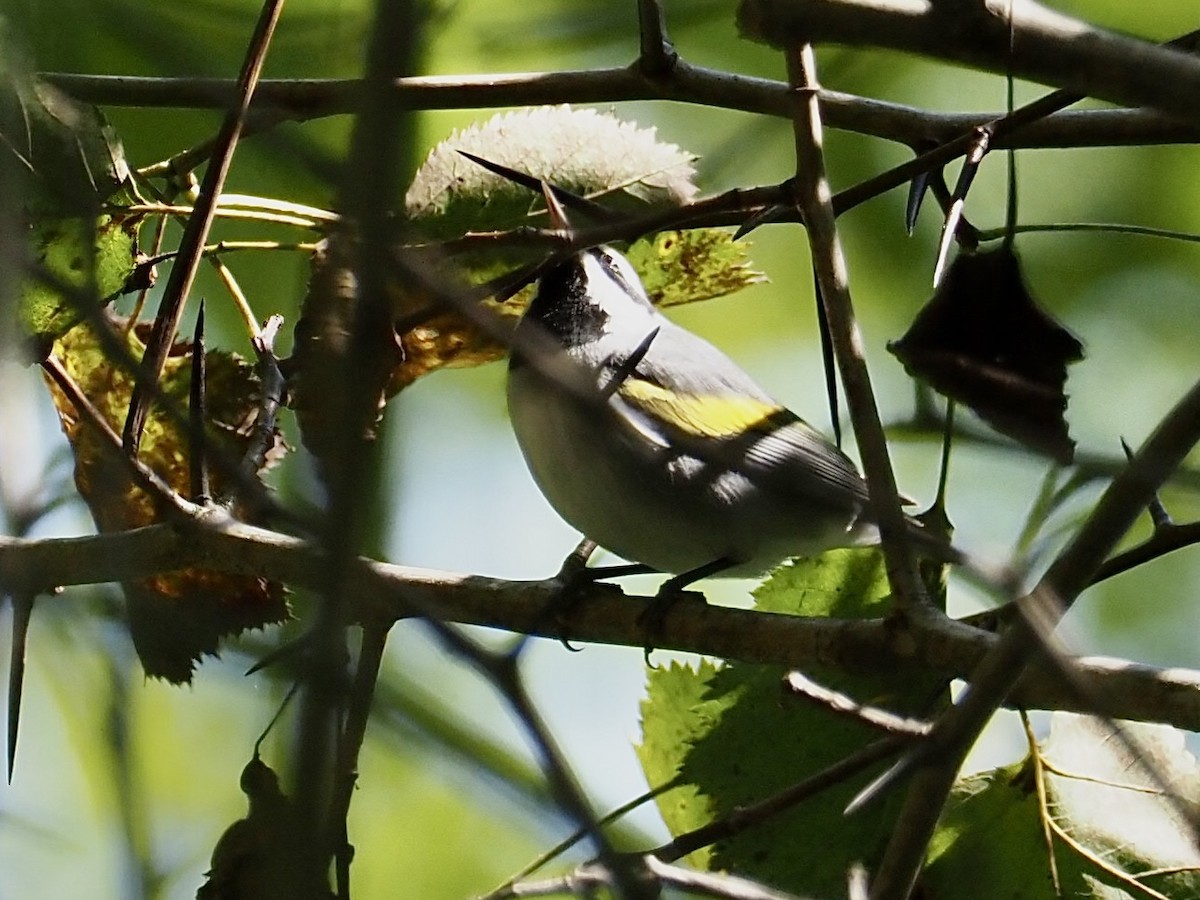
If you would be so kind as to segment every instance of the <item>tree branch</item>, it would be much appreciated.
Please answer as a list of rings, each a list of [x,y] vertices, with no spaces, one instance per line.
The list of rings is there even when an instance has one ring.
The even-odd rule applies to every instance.
[[[606,103],[643,100],[667,100],[789,119],[788,87],[784,82],[735,74],[677,61],[668,74],[651,79],[636,66],[588,70],[506,74],[405,77],[392,80],[396,110],[479,109],[550,103]],[[996,141],[995,148],[1053,148],[1200,143],[1200,127],[1146,109],[1064,111],[1023,127],[1018,134]],[[909,144],[944,143],[980,124],[1002,117],[1002,112],[937,113],[914,107],[825,89],[819,92],[822,118],[828,127]],[[99,105],[147,108],[210,109],[227,107],[237,92],[233,79],[122,76],[48,72],[39,76],[79,100]],[[364,86],[359,79],[265,79],[260,82],[250,109],[254,116],[277,120],[302,121],[353,113]]]
[[[0,590],[45,593],[56,587],[126,581],[197,567],[232,574],[250,574],[314,590],[326,582],[327,559],[316,545],[298,538],[238,522],[219,509],[202,510],[195,519],[108,534],[81,537],[25,539],[0,536]],[[913,626],[898,635],[893,623],[882,619],[850,621],[774,614],[696,603],[679,603],[667,616],[655,641],[659,647],[750,663],[798,668],[818,664],[856,671],[887,671],[901,677],[904,669],[931,671],[949,678],[966,678],[999,639],[993,634],[951,622]],[[642,618],[653,600],[624,594],[612,585],[596,584],[587,588],[572,619],[560,628],[544,614],[562,590],[558,580],[514,581],[407,567],[357,557],[347,574],[346,595],[357,599],[351,615],[376,621],[426,615],[444,620],[548,637],[642,648],[645,642]],[[1115,659],[1081,658],[1074,663],[1108,700],[1106,711],[1119,718],[1162,722],[1190,730],[1200,730],[1200,672],[1150,667]],[[1010,693],[1009,703],[1028,708],[1083,710],[1075,693],[1052,670],[1033,666]]]
[[[1192,122],[1200,122],[1200,59],[1182,51],[1102,29],[1029,0],[988,0],[966,3],[914,3],[907,0],[742,0],[737,18],[745,35],[784,50],[800,41],[895,49],[1069,89],[1083,95],[1133,107],[1151,107]]]

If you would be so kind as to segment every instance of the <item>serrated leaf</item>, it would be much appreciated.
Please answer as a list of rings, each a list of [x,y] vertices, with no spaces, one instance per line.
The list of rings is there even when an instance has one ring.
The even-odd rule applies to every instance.
[[[1043,744],[1042,755],[1055,771],[1044,769],[1047,809],[1040,809],[1035,780],[1037,771],[1031,760],[961,779],[955,786],[931,845],[921,885],[933,896],[1014,897],[1042,900],[1079,896],[1104,898],[1153,896],[1137,884],[1177,900],[1200,897],[1200,881],[1195,868],[1200,862],[1200,854],[1188,838],[1189,831],[1140,765],[1132,761],[1106,725],[1082,715],[1054,713],[1050,738]],[[1180,795],[1194,807],[1197,794],[1196,760],[1184,749],[1182,734],[1166,726],[1122,723]],[[1042,816],[1049,815],[1069,840],[1051,829],[1057,890],[1054,883]]]
[[[641,705],[642,717],[642,740],[635,748],[649,784],[655,786],[667,783],[678,776],[681,763],[681,750],[706,731],[709,722],[720,710],[705,704],[708,687],[719,671],[717,665],[702,659],[695,668],[675,662],[664,668],[650,669],[647,676],[647,694]],[[657,804],[665,822],[673,834],[680,834],[701,827],[713,818],[712,810],[708,801],[693,784],[685,784],[659,796]],[[705,868],[710,854],[707,847],[687,857],[693,865]],[[723,702],[719,699],[712,702],[719,705]]]
[[[88,308],[100,309],[122,290],[137,262],[137,232],[140,216],[100,211],[103,203],[111,207],[127,206],[135,197],[120,141],[97,108],[81,103],[34,77],[0,20],[0,153],[10,202],[20,205],[28,230],[29,258],[40,272],[23,283],[18,304],[20,326],[41,343],[49,343],[83,318]],[[57,282],[75,290],[61,292],[52,285]]]
[[[125,584],[132,636],[147,674],[178,682],[189,681],[194,663],[205,654],[215,654],[220,637],[283,620],[288,614],[282,585],[252,576],[233,576],[202,569],[191,569]],[[148,494],[134,484],[113,445],[81,419],[70,400],[50,381],[53,399],[75,456],[75,482],[101,532],[121,531],[162,521],[164,513]],[[210,438],[216,450],[237,461],[244,451],[257,410],[257,381],[250,366],[231,353],[211,350],[206,356]],[[72,329],[55,344],[55,356],[118,434],[122,428],[132,388],[133,373],[112,359],[96,332],[87,324]],[[186,495],[189,489],[190,457],[187,428],[166,415],[156,403],[148,419],[141,445],[140,457],[176,490]],[[167,361],[161,381],[164,402],[186,410],[191,378],[191,346],[177,343]],[[211,468],[212,493],[217,497],[233,495],[235,484],[222,467]],[[145,346],[136,331],[125,333],[121,322],[112,321],[134,359],[140,358]],[[283,454],[282,442],[268,456],[271,463]]]
[[[654,129],[645,129],[603,113],[560,106],[505,113],[454,134],[433,149],[406,195],[406,213],[417,234],[434,239],[456,238],[469,231],[506,230],[531,223],[531,215],[545,209],[540,195],[462,156],[460,149],[592,198],[599,197],[612,211],[684,204],[694,196],[692,157],[675,145],[658,142]],[[672,231],[643,237],[628,252],[655,303],[666,306],[721,296],[764,279],[748,265],[746,245],[715,229]],[[392,379],[389,394],[440,368],[474,366],[502,358],[507,347],[484,334],[457,313],[440,312],[405,328],[399,336],[404,356]],[[541,252],[526,245],[499,242],[494,246],[456,254],[452,263],[464,279],[477,285],[536,259]],[[391,289],[396,320],[407,321],[428,301],[397,280]],[[532,285],[504,302],[482,301],[493,313],[516,322],[534,296]]]
[[[1145,768],[1151,765],[1191,811],[1200,803],[1200,766],[1185,744],[1185,733],[1164,724],[1123,722],[1120,727],[1136,743],[1140,755],[1136,760],[1105,722],[1091,717],[1058,712],[1052,715],[1050,733],[1042,751],[1055,770],[1046,774],[1056,817],[1065,830],[1104,859],[1133,873],[1169,869],[1183,870],[1148,879],[1147,883],[1174,898],[1200,898],[1200,850],[1195,843],[1193,829],[1180,810],[1163,796],[1161,783]]]
[[[639,273],[650,297],[656,305],[666,307],[728,295],[750,285],[766,281],[765,276],[751,267],[748,255],[749,244],[742,241],[734,242],[729,232],[716,229],[697,229],[684,231],[666,231],[642,238],[632,244],[626,255]]]
[[[454,238],[469,231],[506,230],[525,223],[540,200],[536,194],[468,160],[457,151],[461,149],[589,197],[604,196],[605,205],[615,210],[680,205],[695,196],[693,157],[672,144],[659,141],[653,128],[642,128],[605,113],[562,106],[532,108],[505,113],[455,133],[432,150],[405,196],[406,214],[419,233],[434,239]]]
[[[842,759],[879,736],[864,725],[787,697],[782,685],[784,669],[731,663],[715,671],[691,674],[685,669],[663,676],[651,673],[651,696],[643,706],[643,760],[653,760],[652,780],[675,767],[687,781],[691,794],[676,791],[661,798],[660,807],[671,831],[689,830],[743,806],[763,800]],[[847,819],[842,812],[847,802],[876,772],[867,772],[710,849],[709,866],[735,872],[796,893],[835,896],[843,894],[847,868],[857,860],[871,865],[886,843],[898,806],[898,796],[863,815]],[[770,612],[850,618],[880,615],[886,610],[888,591],[885,571],[878,550],[835,550],[814,559],[796,561],[780,567],[756,593],[757,609]],[[855,676],[815,666],[804,671],[820,683],[904,714],[924,711],[938,696],[938,682],[912,673]],[[656,680],[670,677],[670,692],[656,688]],[[675,683],[690,677],[696,682],[691,687]]]

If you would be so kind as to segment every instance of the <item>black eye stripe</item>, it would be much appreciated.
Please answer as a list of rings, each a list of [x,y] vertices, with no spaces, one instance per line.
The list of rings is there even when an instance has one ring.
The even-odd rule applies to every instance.
[[[611,254],[602,250],[598,250],[595,255],[605,272],[630,296],[636,297],[638,293],[635,288],[631,285]]]

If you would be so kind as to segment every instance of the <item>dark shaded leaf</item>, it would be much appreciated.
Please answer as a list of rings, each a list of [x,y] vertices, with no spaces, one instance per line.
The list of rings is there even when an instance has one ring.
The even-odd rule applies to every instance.
[[[1073,458],[1074,447],[1064,415],[1068,403],[1064,390],[1067,365],[1083,358],[1082,344],[1037,303],[1025,284],[1018,257],[1007,245],[995,250],[959,253],[931,300],[920,311],[906,335],[888,345],[912,376],[927,382],[939,392],[968,406],[997,430],[1065,464]]]
[[[230,824],[215,845],[205,882],[196,893],[197,900],[281,900],[294,895],[297,843],[294,838],[296,814],[288,797],[281,791],[277,774],[256,756],[243,769],[239,785],[248,798],[248,815]]]

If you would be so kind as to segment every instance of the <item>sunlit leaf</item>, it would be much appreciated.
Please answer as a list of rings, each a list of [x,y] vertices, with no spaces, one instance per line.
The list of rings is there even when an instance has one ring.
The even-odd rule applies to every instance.
[[[139,217],[104,214],[94,219],[84,218],[44,219],[34,222],[30,230],[32,260],[41,272],[26,279],[19,301],[22,326],[34,337],[51,340],[62,335],[85,316],[84,304],[93,302],[98,306],[104,306],[122,291],[137,264],[137,234],[140,221]],[[62,285],[75,290],[67,294],[54,285]]]
[[[748,254],[749,246],[745,241],[733,241],[729,232],[716,229],[697,229],[685,231],[667,231],[640,239],[629,247],[627,255],[641,276],[648,293],[655,304],[665,307],[724,296],[765,280],[765,276],[751,267]]]
[[[18,303],[19,322],[25,331],[44,345],[82,319],[88,309],[99,309],[120,293],[136,266],[139,216],[101,211],[102,204],[118,209],[133,200],[130,174],[119,139],[96,108],[76,101],[33,76],[0,22],[0,166],[5,172],[6,197],[15,200],[28,236],[28,258],[35,270],[24,279]]]
[[[591,110],[558,106],[508,112],[452,135],[431,152],[406,195],[406,211],[416,232],[431,238],[455,238],[465,233],[506,230],[538,222],[545,212],[542,196],[462,156],[459,149],[598,201],[612,213],[681,205],[696,194],[691,155],[656,138],[655,131]],[[629,255],[655,303],[666,306],[722,296],[763,279],[748,263],[746,243],[733,243],[727,233],[712,228],[684,232],[669,231],[643,237],[630,246]],[[392,293],[396,318],[405,323],[400,336],[405,358],[393,376],[392,392],[439,368],[473,366],[502,358],[508,349],[454,312],[422,312],[431,298],[413,295],[401,281]],[[477,285],[538,259],[545,250],[523,243],[498,241],[493,245],[456,253],[451,261],[457,275]],[[515,322],[530,302],[534,288],[530,285],[505,302],[483,301],[490,311]]]
[[[1003,885],[1005,895],[1038,900],[1080,896],[1098,897],[1155,896],[1140,889],[1139,883],[1175,900],[1200,897],[1199,857],[1188,827],[1141,762],[1133,759],[1108,727],[1089,717],[1055,712],[1049,739],[1043,745],[1046,802],[1043,808],[1037,793],[1037,769],[1031,760],[961,779],[956,785],[929,850],[929,861],[921,883],[933,896],[962,896],[963,884]],[[1191,810],[1200,794],[1200,769],[1184,746],[1182,734],[1164,725],[1121,724],[1148,754],[1141,759],[1153,764]]]
[[[644,128],[591,109],[574,109],[564,106],[534,108],[501,114],[485,122],[455,133],[432,150],[406,194],[405,209],[416,230],[432,238],[453,238],[470,231],[503,230],[530,223],[529,215],[542,204],[540,196],[482,167],[458,153],[461,149],[586,196],[602,198],[606,207],[617,211],[679,205],[692,199],[697,190],[693,182],[693,157],[676,146],[658,140],[654,128]]]
[[[839,761],[879,736],[862,724],[787,697],[782,682],[786,671],[776,667],[730,664],[716,670],[676,668],[650,675],[650,697],[643,705],[643,743],[639,752],[649,778],[660,782],[667,773],[678,771],[688,786],[662,796],[659,807],[673,833],[688,830],[750,804],[764,800]],[[844,892],[847,867],[856,860],[871,865],[886,844],[898,806],[895,797],[865,815],[848,818],[842,814],[847,802],[877,770],[842,783],[767,821],[711,847],[709,866],[757,878],[777,887],[803,894],[834,897]],[[781,566],[756,593],[757,610],[787,614],[855,618],[883,615],[887,610],[888,587],[881,556],[874,550],[839,550]],[[938,682],[923,674],[853,675],[813,665],[804,673],[824,685],[903,714],[925,713],[938,696]]]
[[[705,733],[734,700],[733,696],[709,697],[710,686],[721,669],[707,660],[701,660],[696,668],[676,662],[647,672],[646,696],[641,705],[642,739],[636,750],[649,784],[653,787],[670,782],[678,776],[687,748]],[[713,804],[699,785],[687,783],[657,797],[657,804],[665,822],[673,834],[687,833],[706,824],[713,819]],[[706,867],[711,853],[705,848],[692,854],[688,859],[694,865]]]
[[[1166,870],[1143,881],[1171,898],[1200,897],[1200,851],[1195,840],[1193,812],[1200,797],[1200,765],[1187,747],[1185,733],[1163,724],[1123,722],[1119,725],[1138,748],[1134,755],[1107,724],[1093,717],[1057,712],[1052,715],[1050,733],[1042,749],[1054,769],[1046,774],[1055,813],[1065,830],[1113,865],[1133,873]],[[1163,794],[1163,781],[1181,800],[1175,805]]]

